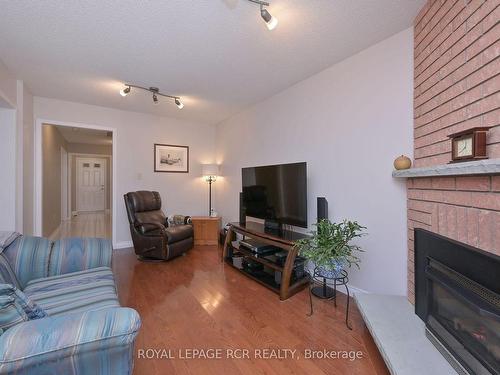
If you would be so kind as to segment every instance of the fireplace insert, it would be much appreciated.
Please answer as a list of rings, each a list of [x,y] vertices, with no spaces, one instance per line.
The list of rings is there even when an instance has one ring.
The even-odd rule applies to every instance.
[[[416,313],[426,324],[426,333],[429,338],[460,374],[500,375],[500,257],[423,230],[415,230],[415,273]]]

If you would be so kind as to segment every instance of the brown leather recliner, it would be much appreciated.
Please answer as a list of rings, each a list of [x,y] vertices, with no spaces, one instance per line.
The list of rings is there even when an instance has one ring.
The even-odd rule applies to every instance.
[[[180,255],[191,249],[194,243],[193,229],[190,216],[175,215],[172,220],[168,220],[161,209],[161,199],[158,192],[144,191],[138,191],[136,192],[130,192],[124,195],[125,203],[133,242],[135,251],[139,259],[164,260],[168,260]]]

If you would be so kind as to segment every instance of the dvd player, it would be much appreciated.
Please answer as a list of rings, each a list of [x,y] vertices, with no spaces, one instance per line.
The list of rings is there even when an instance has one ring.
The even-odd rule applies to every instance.
[[[238,244],[248,250],[258,254],[281,250],[281,249],[275,246],[260,242],[251,238],[246,238],[248,239],[240,240]]]

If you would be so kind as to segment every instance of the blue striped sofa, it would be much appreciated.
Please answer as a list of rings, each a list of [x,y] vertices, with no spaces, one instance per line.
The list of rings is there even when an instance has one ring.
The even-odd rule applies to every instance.
[[[26,321],[7,329],[0,337],[0,374],[35,375],[62,374],[66,375],[133,374],[134,342],[140,326],[140,318],[135,310],[119,306],[111,267],[112,249],[109,239],[79,238],[65,239],[52,242],[45,238],[38,237],[18,236],[5,247],[0,247],[0,283],[12,284],[21,290],[44,310],[48,316],[41,319]]]

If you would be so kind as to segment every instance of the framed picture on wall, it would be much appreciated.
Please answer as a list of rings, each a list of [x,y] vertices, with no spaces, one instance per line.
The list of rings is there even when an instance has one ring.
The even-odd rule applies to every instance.
[[[189,173],[189,147],[185,146],[161,144],[154,144],[154,171],[157,172],[184,173]]]

